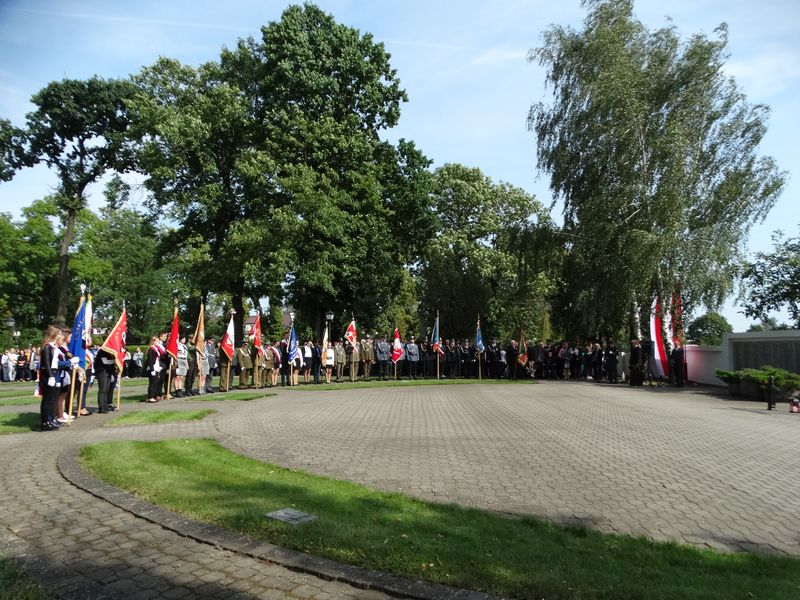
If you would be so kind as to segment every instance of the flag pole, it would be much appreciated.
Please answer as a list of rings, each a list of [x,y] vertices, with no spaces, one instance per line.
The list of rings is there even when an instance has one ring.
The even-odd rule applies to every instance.
[[[294,314],[293,310],[290,314],[291,325],[290,326],[289,346],[288,347],[287,358],[289,361],[290,376],[289,379],[289,386],[292,387],[293,385],[293,360],[290,355],[291,353],[291,346],[292,340],[291,333],[293,329],[294,318]]]
[[[478,376],[479,382],[482,378],[481,373],[481,359],[480,354],[481,354],[480,350],[477,346],[476,342],[476,349],[478,368]],[[478,329],[480,326],[480,319],[478,314]],[[477,338],[476,341],[477,342]]]
[[[67,416],[68,414],[67,426],[71,426],[71,420],[73,404],[75,383],[75,376],[76,366],[72,364],[71,374],[70,389],[68,407]]]
[[[120,412],[121,408],[121,391],[122,379],[121,375],[122,371],[116,359],[115,361],[117,368],[117,412]],[[123,299],[123,315],[126,311],[126,303]],[[114,358],[118,358],[118,356]],[[127,324],[126,327],[127,330]],[[123,359],[124,362],[124,356]]]
[[[438,382],[440,379],[440,360],[439,362],[440,354],[437,348],[436,353],[436,373],[437,377],[436,378]],[[439,330],[440,326],[439,317],[439,312],[437,309],[437,336],[439,336]],[[432,341],[435,347],[438,343],[438,339]]]

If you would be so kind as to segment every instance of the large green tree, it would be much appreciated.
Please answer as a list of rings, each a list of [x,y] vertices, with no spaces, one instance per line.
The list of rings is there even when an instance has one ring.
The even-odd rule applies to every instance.
[[[551,232],[549,217],[539,202],[522,190],[506,184],[495,184],[478,169],[448,163],[435,171],[432,190],[434,210],[438,223],[436,235],[430,240],[419,270],[423,320],[431,323],[438,310],[442,321],[442,335],[449,337],[473,337],[478,314],[482,319],[484,333],[504,337],[516,337],[523,326],[530,336],[539,333],[552,279],[548,264],[555,251],[542,242]]]
[[[76,216],[86,206],[88,186],[97,181],[110,169],[124,168],[123,138],[128,122],[123,101],[131,95],[130,82],[93,77],[87,80],[68,79],[51,82],[30,99],[36,108],[26,116],[26,127],[12,130],[8,124],[0,124],[0,144],[12,144],[10,166],[16,168],[42,163],[55,171],[59,182],[58,192],[55,196],[63,226],[58,252],[57,305],[55,321],[62,324],[66,322],[69,286],[69,257],[75,234]],[[0,170],[8,174],[8,167],[4,162],[0,164]]]
[[[746,263],[743,273],[743,286],[744,314],[749,317],[758,318],[765,322],[769,322],[770,312],[787,308],[795,328],[800,328],[800,237],[786,238],[777,233],[773,239],[775,247],[772,252],[757,252],[755,259]]]
[[[528,120],[538,139],[538,167],[550,175],[550,188],[563,204],[568,251],[563,278],[564,297],[572,300],[571,313],[583,319],[587,332],[612,333],[622,327],[629,315],[632,333],[637,334],[638,306],[648,306],[653,294],[669,299],[678,287],[688,308],[701,304],[714,308],[729,294],[750,227],[765,216],[783,189],[784,177],[771,158],[757,156],[757,149],[765,132],[768,108],[751,104],[724,70],[728,30],[721,24],[713,38],[697,34],[683,41],[672,26],[650,31],[634,17],[632,0],[585,0],[589,11],[582,31],[553,25],[544,33],[544,44],[529,55],[544,67],[553,102],[533,104]]]
[[[723,334],[733,332],[733,328],[725,317],[715,312],[710,312],[696,318],[690,322],[686,329],[686,337],[692,343],[703,345],[716,346],[722,343]]]

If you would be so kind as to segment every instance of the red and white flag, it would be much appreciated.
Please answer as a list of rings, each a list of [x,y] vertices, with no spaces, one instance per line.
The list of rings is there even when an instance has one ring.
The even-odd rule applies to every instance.
[[[177,305],[174,310],[174,316],[171,327],[168,340],[166,346],[166,351],[177,361],[179,334],[179,319]]]
[[[220,347],[224,353],[225,353],[229,360],[232,360],[234,352],[234,316],[232,314],[226,331],[220,342]]]
[[[400,340],[399,331],[397,326],[394,331],[394,338],[391,358],[394,363],[396,363],[402,358],[403,354],[403,349],[402,344]]]
[[[356,326],[354,318],[349,325],[345,333],[345,339],[349,341],[352,346],[355,347],[357,343],[357,333]]]
[[[257,314],[253,326],[253,345],[258,351],[259,355],[263,355],[264,351],[262,341],[262,334],[260,320],[260,314]]]
[[[101,347],[101,349],[106,351],[113,355],[118,369],[122,371],[125,351],[127,323],[127,312],[123,307],[123,311],[118,321]]]

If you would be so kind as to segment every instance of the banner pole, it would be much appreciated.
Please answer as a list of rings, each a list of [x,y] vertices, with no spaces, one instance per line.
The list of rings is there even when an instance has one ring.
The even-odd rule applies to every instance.
[[[436,351],[436,369],[437,381],[440,380],[440,364],[439,360],[440,358],[439,353],[440,352]]]
[[[225,389],[226,393],[230,391],[230,374],[231,360],[233,360],[229,358],[228,363],[226,369]]]
[[[121,374],[122,370],[118,368],[117,371],[117,412],[120,412],[121,406],[121,385],[122,381]]]
[[[71,420],[73,404],[75,383],[75,373],[76,369],[74,365],[72,366],[71,375],[70,390],[68,406],[67,416],[67,426],[71,426]]]
[[[476,348],[477,359],[478,367],[478,376],[479,382],[482,378],[481,373],[481,352]]]
[[[170,357],[170,360],[168,368],[168,372],[167,387],[165,395],[165,399],[171,399],[170,391],[171,389],[172,362],[172,357]]]

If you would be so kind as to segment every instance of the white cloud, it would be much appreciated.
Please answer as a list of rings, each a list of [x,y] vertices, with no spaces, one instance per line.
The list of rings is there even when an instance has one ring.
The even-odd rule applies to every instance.
[[[518,49],[508,50],[497,48],[493,48],[482,52],[469,63],[472,67],[488,65],[490,66],[511,61],[516,62],[520,62],[524,61],[527,55],[527,50],[522,50]]]
[[[800,78],[800,54],[786,49],[773,49],[764,51],[748,59],[742,60],[731,60],[726,65],[726,71],[734,77],[750,99],[757,101],[765,100],[795,86]]]

